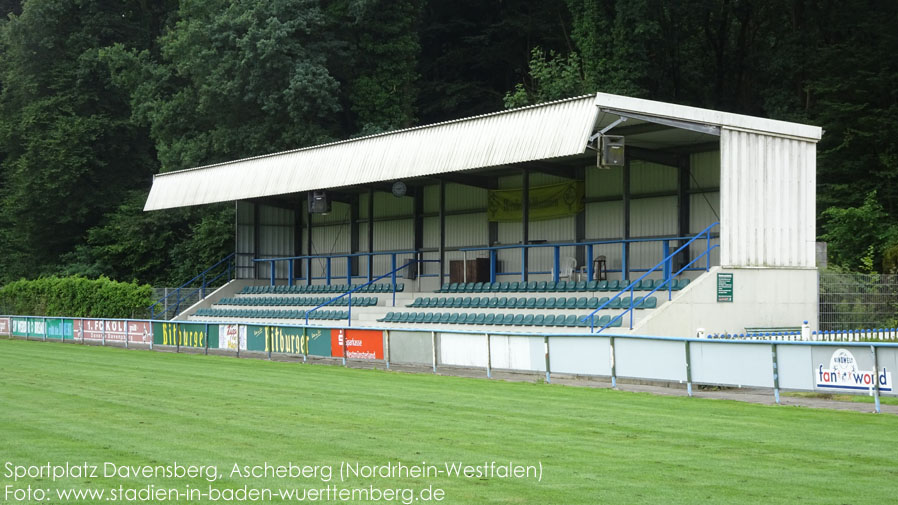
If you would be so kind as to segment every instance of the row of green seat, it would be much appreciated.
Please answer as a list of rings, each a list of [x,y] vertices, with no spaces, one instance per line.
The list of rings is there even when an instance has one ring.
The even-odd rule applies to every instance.
[[[475,293],[498,292],[504,293],[523,292],[572,292],[619,291],[628,287],[630,282],[626,280],[597,281],[562,281],[554,282],[550,281],[512,282],[492,282],[447,283],[435,292],[440,293]],[[649,291],[658,287],[667,288],[667,283],[662,279],[642,279],[635,284],[634,291]],[[690,283],[688,278],[670,280],[672,290],[680,290]]]
[[[512,309],[596,309],[608,301],[610,297],[557,297],[532,297],[528,298],[520,297],[424,297],[416,298],[412,304],[406,306],[410,308],[469,308]],[[613,309],[629,309],[630,295],[622,295],[611,302],[606,308]],[[640,297],[636,296],[633,301],[637,308],[656,308],[658,302],[654,296],[637,303]]]
[[[323,284],[315,284],[311,285],[299,285],[289,286],[285,285],[267,286],[245,286],[238,294],[304,294],[327,293],[342,293],[358,287],[360,285],[338,284],[325,285]],[[367,285],[356,291],[362,293],[393,293],[393,287],[391,283],[376,283]],[[404,283],[396,283],[396,291],[400,292],[404,291]]]
[[[489,325],[524,326],[590,327],[590,320],[581,320],[587,315],[571,315],[567,316],[522,314],[446,313],[402,312],[390,312],[383,318],[377,320],[381,322],[415,324],[466,324]],[[594,318],[594,327],[600,327],[606,325],[612,320],[611,316],[606,315]],[[620,327],[622,318],[618,318],[610,327]]]
[[[242,318],[265,319],[306,319],[306,311],[298,310],[265,310],[243,309],[226,309],[205,308],[197,310],[195,315],[201,317]],[[350,312],[341,310],[318,310],[309,313],[307,317],[311,320],[330,320],[347,319]]]
[[[235,296],[237,297],[222,298],[216,305],[257,306],[318,306],[332,299],[331,297],[247,297]],[[352,297],[352,306],[376,306],[378,302],[377,297]],[[349,297],[344,297],[330,303],[329,306],[349,306]]]

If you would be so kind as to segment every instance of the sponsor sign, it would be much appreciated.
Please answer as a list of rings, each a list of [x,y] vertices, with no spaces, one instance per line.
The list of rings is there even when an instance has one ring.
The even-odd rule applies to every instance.
[[[215,324],[180,323],[153,323],[151,335],[155,344],[159,345],[202,348],[208,346],[213,349],[219,347],[219,334],[218,336],[219,325]]]
[[[717,302],[733,302],[733,273],[717,273]]]
[[[308,354],[318,356],[331,357],[331,346],[332,332],[339,331],[329,329],[313,328],[309,327],[307,331],[308,338],[307,343]]]
[[[73,320],[69,319],[63,319],[46,319],[47,337],[50,338],[63,340],[71,340],[73,337],[73,333],[74,327]]]
[[[247,327],[247,342],[248,350],[279,353],[300,354],[308,353],[306,336],[304,334],[303,328],[289,327],[263,326],[255,326],[251,325]]]
[[[142,343],[150,343],[153,339],[153,326],[147,321],[134,321],[87,319],[75,319],[74,324],[74,333],[77,339],[92,340],[103,340],[104,336],[106,341],[124,342],[127,337],[129,342]]]
[[[331,332],[331,354],[335,357],[343,357],[344,339],[345,341],[346,357],[353,359],[383,359],[383,331],[372,330],[332,329]]]
[[[0,335],[5,336],[11,336],[11,320],[8,318],[0,318]]]
[[[530,187],[529,196],[529,220],[542,220],[559,218],[575,215],[584,209],[585,184],[576,180],[564,183]],[[488,220],[502,222],[520,222],[522,218],[523,198],[521,189],[512,189],[508,190],[488,190]]]
[[[11,331],[13,336],[38,337],[43,337],[46,333],[46,323],[43,319],[29,318],[12,318],[11,323]]]
[[[887,371],[885,367],[879,370],[862,370],[853,354],[848,349],[840,348],[833,352],[828,364],[819,363],[814,372],[817,388],[829,390],[844,390],[848,391],[867,390],[872,390],[875,385],[878,378],[880,391],[892,391],[892,381],[891,372]]]
[[[221,349],[234,351],[241,350],[246,350],[246,327],[238,325],[232,324],[230,325],[219,325],[219,348]]]

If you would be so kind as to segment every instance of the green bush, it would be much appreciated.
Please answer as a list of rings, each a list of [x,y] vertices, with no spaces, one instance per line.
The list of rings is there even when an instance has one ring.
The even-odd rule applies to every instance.
[[[152,303],[152,286],[118,282],[103,277],[93,280],[82,277],[74,277],[46,277],[33,280],[21,280],[10,283],[0,288],[0,308],[6,314],[65,317],[128,318],[137,316],[142,317],[145,313],[146,307]]]

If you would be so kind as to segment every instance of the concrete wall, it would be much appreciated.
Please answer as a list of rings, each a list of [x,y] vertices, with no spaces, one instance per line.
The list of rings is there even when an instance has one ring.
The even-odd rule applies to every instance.
[[[675,294],[674,303],[665,304],[638,319],[632,333],[646,335],[665,335],[681,337],[695,337],[697,327],[716,333],[744,333],[746,328],[759,327],[798,327],[806,319],[814,330],[817,325],[817,271],[813,269],[765,269],[712,267],[710,272],[699,277],[683,290]],[[733,302],[717,302],[717,273],[733,273]],[[659,304],[666,299],[666,293],[658,292]]]

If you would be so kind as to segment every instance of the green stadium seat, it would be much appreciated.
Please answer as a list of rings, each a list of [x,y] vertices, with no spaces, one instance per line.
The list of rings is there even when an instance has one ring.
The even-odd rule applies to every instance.
[[[397,317],[395,322],[403,323],[407,323],[409,321],[410,313],[405,312],[401,312]]]
[[[576,299],[576,308],[579,309],[586,309],[588,305],[588,299],[585,297],[581,297]]]
[[[473,291],[476,292],[483,292],[483,287],[484,283],[482,282],[476,282],[473,287]]]
[[[474,313],[468,313],[465,318],[464,324],[475,324],[476,320],[478,314]]]
[[[535,308],[540,309],[546,308],[546,299],[545,297],[541,297],[537,299],[536,300]]]
[[[536,291],[541,292],[545,292],[547,288],[547,282],[545,281],[541,281],[537,283],[537,286]]]
[[[591,291],[589,292],[597,291],[598,287],[599,281],[593,280],[588,282],[587,281],[586,290],[587,291]]]
[[[526,287],[526,291],[531,292],[537,291],[538,287],[538,283],[535,281],[531,281],[529,282],[528,282]]]
[[[478,313],[480,314],[476,314],[474,324],[484,324],[484,322],[486,318],[486,314],[482,313]]]
[[[545,308],[548,309],[555,309],[556,307],[557,302],[555,297],[550,297],[546,299]]]
[[[450,284],[447,290],[443,292],[449,293],[453,293],[458,292],[459,283],[450,283]]]
[[[536,314],[533,319],[531,325],[536,326],[542,326],[544,325],[545,315],[541,314]]]
[[[614,328],[621,327],[623,322],[623,317],[621,317],[614,320],[611,322],[610,327]]]
[[[489,299],[489,302],[487,306],[489,308],[497,308],[499,304],[500,300],[499,298],[495,297]]]
[[[463,297],[462,300],[461,304],[461,308],[471,308],[472,304],[472,300],[471,297]]]
[[[425,298],[417,298],[410,304],[406,305],[406,307],[413,308],[424,306],[425,302]]]
[[[626,286],[621,286],[621,281],[617,280],[610,280],[612,281],[608,281],[607,290],[610,291],[619,291],[625,287]]]
[[[587,304],[586,308],[593,309],[597,309],[600,305],[600,299],[597,297],[591,297],[587,300]],[[606,299],[607,301],[607,296]]]
[[[513,314],[507,314],[505,315],[504,316],[503,325],[509,326],[514,324],[515,315]]]
[[[557,282],[553,281],[548,281],[546,285],[546,291],[548,292],[552,292],[556,291],[557,286]]]
[[[480,297],[478,304],[478,308],[486,308],[490,305],[491,298],[487,297]]]
[[[457,324],[459,321],[460,314],[458,313],[452,313],[448,321],[449,324]]]
[[[622,297],[619,297],[612,300],[609,305],[606,306],[606,308],[614,310],[621,309]]]
[[[516,282],[511,282],[509,286],[509,291],[512,292],[516,292],[519,290],[520,284],[519,282],[515,281]]]
[[[542,323],[543,326],[553,326],[555,322],[556,316],[552,314],[546,316],[545,317]]]
[[[447,292],[451,283],[447,283],[449,282],[445,283],[438,289],[434,292],[440,293],[444,293]]]
[[[529,326],[533,324],[534,316],[533,314],[526,314],[520,324],[524,326]]]
[[[609,281],[605,280],[598,282],[597,289],[599,291],[608,291],[609,287]]]
[[[517,306],[517,298],[515,297],[509,297],[505,306],[505,308],[516,308]]]
[[[419,312],[415,314],[414,323],[424,323],[426,314],[422,312]]]
[[[567,288],[567,281],[557,281],[553,290],[554,291],[558,292],[565,291]]]
[[[690,279],[686,278],[682,278],[677,281],[676,290],[680,290],[687,286],[690,282]]]
[[[604,315],[597,319],[595,326],[598,328],[607,325],[611,320],[611,316],[609,315]]]
[[[441,313],[439,317],[439,321],[437,321],[441,324],[446,324],[448,323],[451,316],[451,314],[449,313]]]
[[[496,314],[492,313],[488,313],[490,314],[486,314],[483,324],[490,325],[491,325],[495,324]]]
[[[565,302],[563,308],[566,309],[573,309],[577,308],[577,298],[575,297],[569,297],[564,300],[566,301]]]
[[[525,315],[521,314],[517,314],[516,316],[515,314],[512,325],[518,326],[522,325],[525,317]]]
[[[468,282],[463,284],[464,287],[463,292],[469,293],[474,291],[474,287],[476,283],[472,282]]]
[[[575,287],[576,291],[586,291],[587,289],[587,282],[585,281],[580,281],[576,283]]]
[[[510,289],[510,284],[507,282],[502,282],[504,283],[500,283],[499,292],[508,292]]]
[[[564,320],[564,326],[571,327],[576,327],[578,322],[578,316],[576,315],[568,315]]]
[[[497,308],[507,308],[508,301],[508,297],[500,297],[497,306]]]
[[[395,314],[395,312],[388,312],[384,317],[377,320],[379,322],[392,322],[392,320]]]
[[[524,307],[528,309],[532,309],[536,307],[537,298],[531,297],[526,299],[526,304],[525,302]]]

